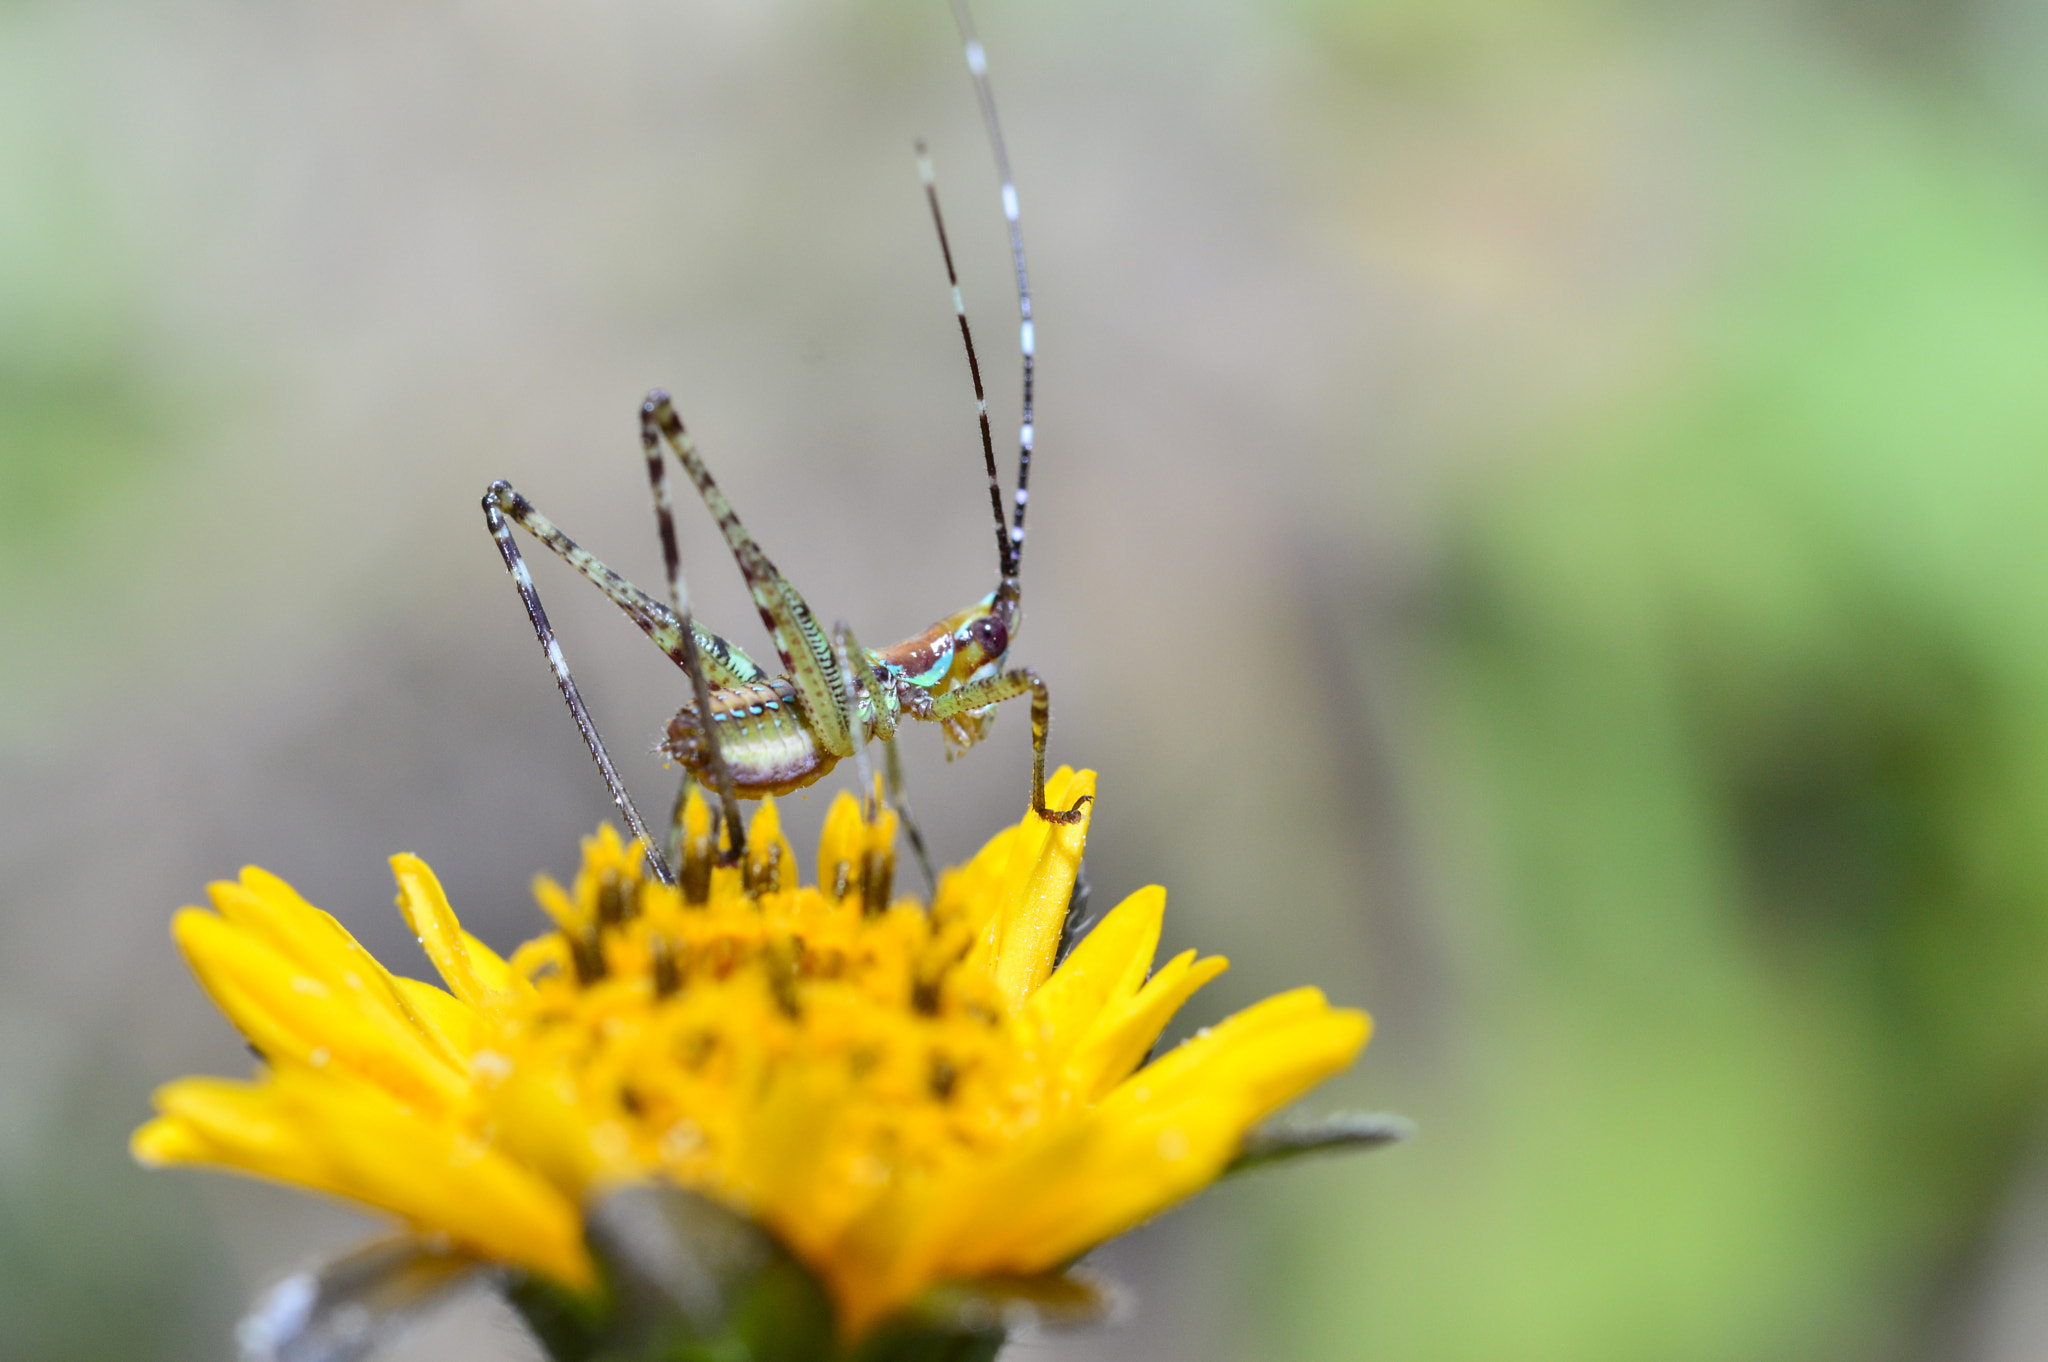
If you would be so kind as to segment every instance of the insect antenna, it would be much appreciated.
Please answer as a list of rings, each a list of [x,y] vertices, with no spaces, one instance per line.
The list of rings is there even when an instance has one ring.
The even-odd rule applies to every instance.
[[[919,171],[940,244],[960,330],[972,377],[997,541],[1000,574],[1006,586],[1017,579],[1018,546],[1005,525],[1002,488],[995,457],[987,401],[969,322],[937,195],[934,166],[925,143],[920,139],[916,144]]]
[[[1035,375],[1035,336],[1033,306],[1016,191],[987,70],[986,55],[964,0],[952,0],[952,9],[964,43],[967,65],[972,75],[1001,184],[1002,203],[1010,241],[1019,302],[1022,367],[1022,396],[1017,483],[1014,494],[1014,520],[1007,534],[1006,579],[1018,575],[1025,530],[1030,464],[1034,445]]]

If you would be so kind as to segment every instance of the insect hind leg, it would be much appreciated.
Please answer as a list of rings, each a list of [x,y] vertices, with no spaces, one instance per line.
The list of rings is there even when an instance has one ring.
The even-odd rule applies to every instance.
[[[694,623],[687,585],[681,571],[679,549],[665,467],[655,428],[646,418],[646,407],[643,403],[642,447],[663,552],[665,575],[671,607],[680,626],[684,669],[690,678],[714,778],[713,788],[730,830],[726,863],[745,863],[745,825],[739,813],[733,781],[716,723],[712,721],[711,689]],[[686,798],[691,778],[686,774],[677,797],[678,816]],[[714,847],[718,840],[716,827],[711,834]]]
[[[898,816],[930,891],[936,891],[936,876],[921,829],[908,802],[895,736],[895,709],[867,653],[862,650],[849,625],[840,620],[833,630],[833,643],[844,684],[848,712],[854,716],[852,737],[864,808],[868,808],[876,785],[866,754],[855,678],[867,688],[874,713],[874,735],[884,746],[883,790],[888,803]]]
[[[1016,669],[967,684],[938,699],[927,718],[943,722],[979,708],[1030,693],[1033,756],[1032,808],[1043,820],[1066,825],[1080,821],[1083,806],[1092,800],[1092,795],[1083,795],[1069,810],[1055,811],[1046,804],[1045,769],[1049,722],[1049,691],[1042,679],[1031,669]]]
[[[716,636],[683,627],[667,607],[616,572],[564,533],[509,483],[500,479],[487,490],[484,500],[504,518],[528,532],[558,558],[597,587],[680,667],[686,665],[684,635],[692,634],[699,649],[712,655],[712,669],[720,684],[746,684],[763,676],[758,666]]]
[[[498,492],[507,485],[498,482],[486,493],[482,503],[487,526],[512,578],[565,701],[616,804],[632,835],[637,839],[651,870],[662,883],[674,884],[673,874],[618,776],[595,725],[582,700],[567,663],[499,503]]]
[[[651,391],[642,406],[643,441],[663,440],[691,480],[733,554],[785,670],[797,692],[800,708],[814,736],[836,758],[852,754],[858,717],[848,711],[840,665],[832,645],[799,592],[783,576],[738,517],[713,478],[664,390]]]

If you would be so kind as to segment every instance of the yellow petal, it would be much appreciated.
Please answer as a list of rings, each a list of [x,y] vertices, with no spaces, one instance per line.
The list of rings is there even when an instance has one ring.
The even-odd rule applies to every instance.
[[[507,1003],[514,977],[501,958],[463,931],[436,876],[422,860],[410,854],[397,854],[389,860],[398,885],[397,905],[454,997],[487,1014],[498,1015]]]
[[[1005,871],[1007,889],[987,930],[988,965],[1001,993],[1012,1007],[1019,1007],[1050,975],[1081,861],[1093,802],[1081,808],[1081,817],[1073,824],[1053,824],[1029,812],[1018,826]],[[1047,783],[1047,806],[1064,810],[1095,791],[1095,772],[1075,772],[1063,766]]]
[[[849,1229],[831,1260],[835,1298],[848,1318],[845,1328],[854,1333],[902,1304],[925,1283],[952,1278],[1030,1272],[1059,1262],[997,1241],[1018,1218],[1035,1208],[1061,1210],[1102,1190],[1094,1178],[1076,1177],[1092,1133],[1084,1114],[1057,1122],[1025,1138],[984,1151],[982,1156],[939,1177],[909,1176]]]
[[[197,977],[217,1003],[271,1060],[297,1059],[314,1066],[336,1063],[409,1100],[440,1107],[459,1101],[467,1086],[462,1074],[414,1029],[387,1013],[361,1008],[357,996],[340,994],[268,944],[226,920],[200,910],[185,910],[174,917],[173,932]]]
[[[1149,1083],[1152,1066],[1124,1082],[1094,1111],[1079,1116],[1074,1129],[1054,1132],[993,1162],[971,1193],[981,1212],[963,1225],[948,1260],[972,1271],[1035,1271],[1052,1266],[1148,1218],[1213,1181],[1238,1148],[1246,1129],[1354,1056],[1367,1030],[1363,1013],[1328,1009],[1317,995],[1314,1008],[1288,1004],[1253,1020],[1271,1025],[1238,1027],[1215,1046],[1197,1046],[1198,1067]]]
[[[575,1203],[512,1160],[449,1122],[427,1119],[366,1084],[287,1065],[257,1084],[191,1078],[164,1086],[155,1097],[163,1116],[137,1133],[132,1146],[144,1161],[207,1163],[328,1193],[402,1216],[422,1228],[442,1232],[478,1255],[523,1264],[579,1288],[593,1280]]]
[[[130,1135],[130,1154],[143,1166],[156,1167],[219,1161],[213,1157],[211,1144],[184,1123],[177,1120],[160,1117],[147,1122]]]
[[[571,964],[566,946],[560,933],[551,933],[525,941],[515,951],[507,966],[508,976],[518,981],[523,990],[530,993],[533,987],[531,981],[551,969],[557,972],[570,970]]]
[[[1029,1001],[1026,1015],[1036,1024],[1040,1038],[1057,1048],[1069,1047],[1085,1036],[1106,1007],[1134,997],[1150,970],[1160,934],[1166,897],[1164,888],[1151,885],[1129,896],[1095,926]]]
[[[685,845],[703,842],[709,838],[711,829],[711,811],[700,784],[693,779],[689,782],[683,821]]]
[[[487,1108],[507,1152],[559,1189],[582,1189],[596,1180],[606,1167],[592,1141],[593,1117],[570,1075],[551,1070],[538,1055],[523,1064],[517,1064],[487,1092]]]
[[[236,983],[229,973],[200,967],[184,944],[189,937],[214,930],[198,924],[221,922],[217,915],[202,909],[187,907],[173,917],[172,935],[180,944],[204,991],[238,1030],[265,1056],[289,1055],[302,1058],[317,1044],[298,1035]]]
[[[209,885],[209,896],[222,917],[290,959],[300,970],[340,993],[353,996],[359,1011],[388,1029],[409,1028],[433,1046],[437,1041],[412,1013],[394,978],[336,919],[305,901],[289,883],[257,866],[245,867],[238,882]],[[452,1064],[457,1057],[444,1055]]]
[[[449,1234],[457,1243],[481,1255],[523,1264],[576,1287],[589,1285],[593,1270],[582,1245],[580,1216],[576,1203],[514,1160],[452,1124],[428,1120],[400,1106],[377,1100],[377,1095],[346,1091],[335,1083],[294,1082],[288,1095],[295,1119],[309,1126],[347,1195]]]
[[[204,1164],[344,1197],[349,1193],[316,1147],[311,1132],[292,1119],[269,1081],[252,1084],[190,1077],[164,1086],[153,1097],[162,1116],[139,1130],[130,1146],[145,1163],[178,1162]]]
[[[1329,1008],[1315,990],[1301,990],[1257,1007],[1132,1076],[1087,1116],[1088,1137],[1057,1151],[1064,1168],[1055,1176],[1030,1162],[1011,1170],[1012,1186],[985,1193],[997,1213],[973,1254],[1010,1254],[1007,1271],[1045,1268],[1129,1228],[1213,1181],[1240,1145],[1245,1130],[1351,1060],[1365,1041],[1370,1023],[1363,1013]]]
[[[990,1227],[986,1240],[972,1247],[969,1257],[990,1260],[984,1271],[993,1269],[999,1260],[1007,1270],[1029,1272],[1046,1270],[1154,1216],[1210,1184],[1239,1147],[1243,1128],[1234,1123],[1191,1119],[1138,1122],[1096,1120],[1073,1162],[1060,1174],[1062,1195],[1023,1202],[1018,1214]]]
[[[479,982],[496,994],[531,992],[530,985],[526,979],[513,971],[508,961],[479,939],[465,931],[462,937],[471,968]]]
[[[1291,1026],[1304,1019],[1324,1015],[1331,1009],[1326,998],[1319,988],[1304,986],[1267,997],[1190,1038],[1172,1052],[1170,1067],[1163,1059],[1150,1066],[1156,1079],[1176,1065],[1193,1073],[1212,1054],[1260,1036]]]
[[[836,886],[843,883],[850,887],[857,883],[866,848],[866,830],[860,812],[859,803],[851,793],[841,789],[835,796],[828,810],[820,836],[817,866],[817,880],[820,891],[832,898]]]
[[[535,877],[532,883],[532,890],[537,901],[561,931],[580,937],[589,926],[586,916],[569,895],[552,877],[542,874]]]
[[[1226,970],[1228,962],[1220,956],[1197,960],[1193,949],[1184,952],[1155,974],[1136,995],[1106,1010],[1072,1058],[1074,1080],[1087,1100],[1093,1100],[1126,1076],[1142,1061],[1168,1023],[1193,993]]]
[[[460,1062],[466,1062],[469,1055],[483,1043],[486,1021],[482,1014],[443,989],[415,980],[399,978],[394,981],[416,1018],[435,1034],[443,1048]]]
[[[304,970],[324,978],[337,979],[352,966],[360,947],[338,922],[303,899],[288,883],[256,866],[245,867],[238,881],[209,884],[209,898],[221,916],[281,952]]]
[[[1224,1086],[1246,1084],[1275,1092],[1296,1091],[1348,1063],[1370,1036],[1371,1020],[1362,1011],[1331,1009],[1319,989],[1301,988],[1263,1000],[1189,1040],[1132,1076],[1108,1101],[1140,1091],[1161,1101],[1179,1101],[1189,1093],[1213,1092]]]
[[[749,824],[747,856],[749,880],[760,884],[759,892],[788,892],[796,887],[797,876],[793,847],[781,830],[779,814],[772,797],[763,797],[758,811]],[[773,880],[759,878],[769,874],[768,867],[773,864]]]

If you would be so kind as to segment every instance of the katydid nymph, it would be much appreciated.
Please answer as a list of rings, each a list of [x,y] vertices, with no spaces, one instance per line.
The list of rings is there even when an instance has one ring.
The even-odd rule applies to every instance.
[[[693,698],[671,720],[657,749],[685,767],[684,791],[694,779],[717,796],[727,834],[723,861],[744,863],[745,833],[736,801],[802,789],[851,756],[859,766],[864,797],[875,788],[864,750],[870,740],[884,744],[886,787],[928,880],[932,865],[903,793],[894,739],[903,718],[938,723],[951,749],[968,749],[984,737],[996,703],[1029,694],[1033,751],[1031,804],[1039,816],[1060,824],[1078,821],[1086,797],[1064,811],[1047,807],[1044,784],[1050,696],[1036,672],[1006,665],[1021,619],[1021,564],[1034,429],[1035,346],[1031,295],[1015,191],[980,43],[958,0],[954,7],[998,172],[1019,301],[1023,393],[1017,479],[1007,520],[982,379],[927,153],[918,145],[920,174],[943,256],[973,386],[998,548],[998,586],[982,600],[887,648],[865,650],[844,623],[824,631],[801,594],[775,567],[726,501],[665,392],[656,390],[642,404],[641,438],[666,569],[668,601],[656,600],[577,545],[507,482],[494,482],[482,498],[485,517],[566,702],[632,835],[639,839],[654,874],[671,884],[676,877],[617,774],[580,695],[510,529],[520,526],[603,592],[686,674]],[[663,449],[682,466],[731,549],[783,667],[777,676],[695,621],[681,566]],[[679,838],[683,802],[680,795],[671,822]]]

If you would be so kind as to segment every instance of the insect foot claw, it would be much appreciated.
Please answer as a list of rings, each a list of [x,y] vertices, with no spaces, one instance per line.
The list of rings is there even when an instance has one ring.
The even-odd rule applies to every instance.
[[[1050,823],[1068,825],[1080,821],[1083,808],[1092,801],[1094,795],[1083,795],[1069,810],[1057,811],[1046,808],[1037,810],[1039,816]]]
[[[671,396],[666,389],[658,387],[650,390],[643,401],[642,414],[651,415],[661,406],[671,401]]]

